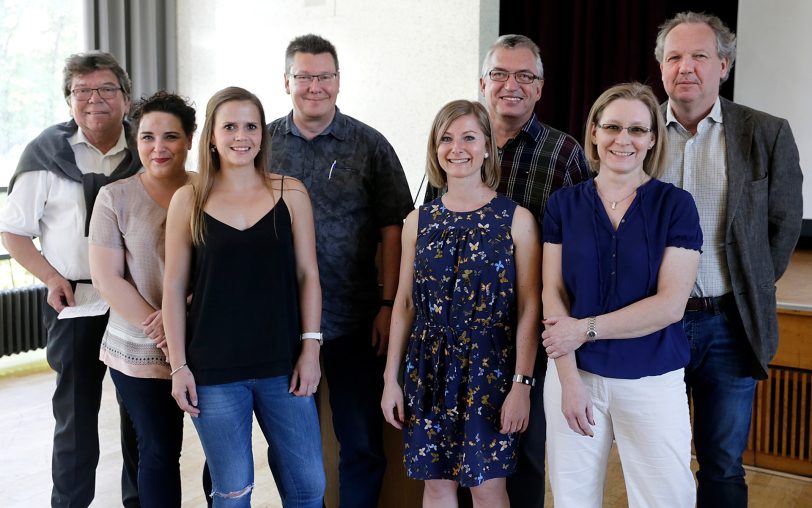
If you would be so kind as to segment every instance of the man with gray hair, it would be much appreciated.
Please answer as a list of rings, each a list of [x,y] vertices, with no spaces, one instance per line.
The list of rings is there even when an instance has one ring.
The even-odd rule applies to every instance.
[[[87,507],[94,497],[96,468],[99,458],[98,416],[106,367],[99,359],[100,344],[107,322],[107,315],[66,319],[56,318],[62,310],[75,304],[74,293],[78,283],[90,283],[87,234],[94,201],[99,188],[110,181],[135,174],[141,164],[136,149],[128,144],[126,116],[130,104],[131,80],[112,55],[95,51],[69,56],[64,69],[63,92],[73,119],[47,128],[25,148],[10,184],[8,201],[0,213],[0,232],[3,242],[11,256],[47,286],[47,305],[43,306],[43,317],[47,330],[47,361],[56,374],[56,388],[52,400],[55,423],[52,463],[53,486],[51,500],[53,507]],[[122,446],[125,457],[125,470],[122,475],[123,506],[139,506],[136,483],[137,451],[134,432],[126,410],[121,406]],[[38,251],[32,240],[39,236],[42,252]]]
[[[728,77],[736,56],[736,37],[718,17],[684,11],[660,26],[655,52],[669,99],[663,106],[668,132],[668,160],[662,179],[691,192],[696,202],[705,239],[697,278],[682,321],[691,345],[691,359],[685,370],[685,381],[693,402],[694,442],[699,465],[697,507],[747,507],[747,491],[741,459],[748,437],[756,380],[767,378],[768,366],[778,347],[775,283],[784,272],[800,233],[802,217],[802,178],[797,147],[787,121],[718,97],[720,84]]]
[[[510,198],[531,211],[541,224],[546,203],[551,193],[563,187],[574,185],[589,178],[590,173],[582,148],[572,137],[540,122],[533,111],[540,98],[544,82],[543,67],[538,46],[526,36],[511,34],[499,37],[490,48],[483,61],[480,80],[480,91],[484,99],[499,152],[501,173],[497,192]],[[521,436],[517,471],[506,480],[511,507],[544,507],[545,476],[544,472],[546,429],[542,396],[547,360],[544,348],[539,348],[534,371],[535,386],[531,390],[531,406],[528,430]],[[443,190],[429,187],[425,198],[427,202],[441,194]]]

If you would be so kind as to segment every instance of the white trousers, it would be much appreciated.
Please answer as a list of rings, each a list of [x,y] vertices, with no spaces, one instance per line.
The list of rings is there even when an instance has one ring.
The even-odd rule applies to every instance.
[[[691,468],[691,429],[683,369],[656,376],[633,379],[607,378],[579,370],[581,378],[591,394],[594,420],[594,437],[581,436],[570,429],[561,410],[562,392],[554,360],[549,360],[544,389],[544,402],[547,425],[547,451],[548,469],[556,508],[601,508],[608,460],[613,438],[617,442],[630,508],[645,507],[660,508],[695,507],[696,489]]]

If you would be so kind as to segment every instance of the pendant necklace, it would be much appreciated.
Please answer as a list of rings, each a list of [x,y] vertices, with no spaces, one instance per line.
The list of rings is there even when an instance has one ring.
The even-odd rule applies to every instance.
[[[609,200],[603,196],[598,188],[597,183],[595,186],[596,191],[601,198],[603,200],[608,202],[610,206],[611,210],[616,210],[617,205],[624,202],[635,194],[637,190],[644,182],[645,178],[645,173],[639,185],[632,190],[628,195],[619,200]]]

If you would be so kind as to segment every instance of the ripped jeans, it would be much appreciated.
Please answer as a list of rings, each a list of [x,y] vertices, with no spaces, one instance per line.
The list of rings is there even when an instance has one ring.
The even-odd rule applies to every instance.
[[[196,386],[201,414],[192,420],[200,438],[212,477],[212,493],[213,507],[249,507],[254,481],[254,468],[252,450],[252,415],[256,414],[259,425],[269,445],[269,462],[284,508],[321,508],[325,484],[319,424],[313,397],[298,397],[288,393],[289,378],[285,376],[269,378],[245,380],[226,384]]]

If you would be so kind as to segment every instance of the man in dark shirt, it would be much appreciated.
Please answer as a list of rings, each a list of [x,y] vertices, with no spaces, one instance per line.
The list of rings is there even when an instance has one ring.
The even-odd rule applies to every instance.
[[[544,83],[543,69],[538,46],[530,39],[521,35],[503,35],[493,44],[483,61],[480,85],[499,150],[501,174],[497,191],[529,209],[541,223],[545,205],[550,194],[559,188],[573,185],[589,178],[589,171],[582,148],[572,137],[539,122],[533,110],[540,97]],[[531,410],[529,426],[521,440],[517,470],[506,482],[512,507],[544,507],[544,461],[546,429],[542,398],[547,359],[543,348],[539,348],[534,374],[536,385],[531,391]],[[429,201],[441,194],[441,190],[429,187],[425,201]]]
[[[313,204],[319,269],[323,296],[322,331],[324,338],[322,358],[329,389],[334,428],[340,447],[339,471],[341,507],[376,507],[386,463],[383,450],[380,402],[383,387],[382,376],[388,339],[392,302],[396,293],[400,256],[400,237],[403,219],[413,208],[410,191],[401,165],[392,147],[380,133],[359,121],[340,112],[335,105],[340,82],[336,50],[329,41],[313,34],[296,37],[286,49],[285,87],[293,102],[293,111],[268,125],[272,140],[271,171],[299,178],[307,187]],[[381,278],[383,293],[379,293],[375,256],[379,241],[381,245]]]

